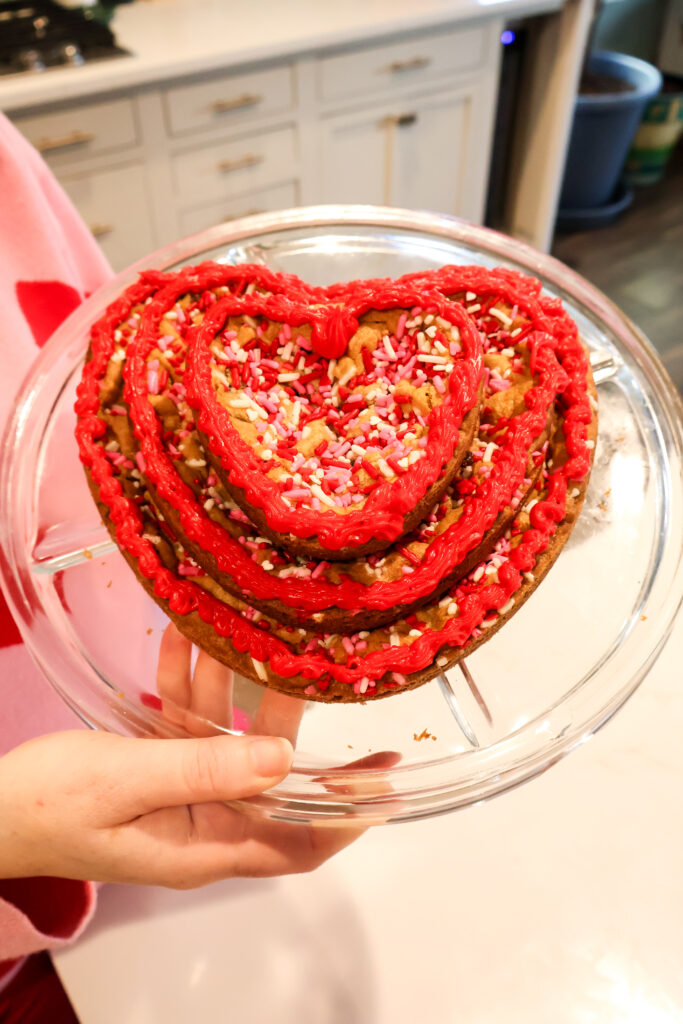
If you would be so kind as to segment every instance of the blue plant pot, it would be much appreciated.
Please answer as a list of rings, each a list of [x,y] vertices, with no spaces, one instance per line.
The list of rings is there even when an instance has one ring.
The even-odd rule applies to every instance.
[[[577,96],[577,100],[560,200],[560,210],[565,211],[598,207],[611,201],[630,146],[639,125],[645,106],[650,98],[658,93],[662,84],[662,77],[658,70],[643,60],[617,53],[597,51],[589,59],[589,70],[601,74],[606,74],[631,84],[633,88],[627,92]]]

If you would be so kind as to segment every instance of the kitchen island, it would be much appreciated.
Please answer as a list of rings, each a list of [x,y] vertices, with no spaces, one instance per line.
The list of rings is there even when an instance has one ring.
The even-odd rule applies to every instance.
[[[117,270],[175,238],[250,212],[329,202],[350,202],[437,210],[480,223],[483,219],[497,99],[502,29],[508,19],[534,15],[537,22],[527,60],[524,115],[519,125],[509,209],[509,230],[544,249],[549,244],[590,4],[585,0],[439,0],[328,4],[299,0],[282,6],[258,0],[248,5],[230,5],[214,0],[140,0],[117,10],[112,26],[117,40],[131,55],[38,74],[24,73],[0,78],[0,105],[47,160]]]

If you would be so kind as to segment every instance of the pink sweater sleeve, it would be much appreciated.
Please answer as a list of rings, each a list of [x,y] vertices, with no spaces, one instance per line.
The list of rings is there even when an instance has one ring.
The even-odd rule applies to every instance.
[[[106,259],[42,159],[0,113],[0,195],[12,198],[4,203],[0,223],[0,307],[2,311],[0,397],[0,430],[4,427],[13,398],[40,348],[59,324],[84,298],[112,276]],[[0,880],[0,977],[5,973],[2,962],[46,948],[54,948],[76,937],[87,924],[95,908],[95,888],[91,883],[49,878]],[[0,754],[38,734],[79,724],[43,679],[26,652],[0,592]]]
[[[54,949],[76,938],[87,925],[94,911],[97,891],[92,883],[45,877],[10,880],[0,880],[0,962],[48,948]]]

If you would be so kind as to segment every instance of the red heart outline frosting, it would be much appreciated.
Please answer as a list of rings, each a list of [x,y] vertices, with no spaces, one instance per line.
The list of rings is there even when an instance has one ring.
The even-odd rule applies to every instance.
[[[272,531],[300,538],[316,537],[323,548],[334,553],[347,546],[358,547],[379,537],[386,545],[405,533],[405,515],[415,509],[429,487],[436,482],[458,445],[458,432],[465,414],[475,406],[483,368],[480,336],[463,308],[430,289],[397,284],[375,288],[358,287],[339,299],[344,306],[319,306],[315,308],[291,301],[285,296],[251,296],[244,299],[228,296],[215,304],[190,339],[187,370],[188,400],[198,410],[197,425],[208,437],[210,449],[218,456],[231,484],[243,490],[250,505],[262,510]],[[294,509],[264,471],[264,465],[235,429],[228,412],[218,401],[212,384],[210,343],[232,314],[264,318],[296,328],[308,323],[313,325],[311,339],[316,350],[334,359],[344,353],[363,313],[420,307],[459,329],[461,354],[448,356],[455,363],[447,379],[445,398],[427,416],[427,446],[418,462],[396,479],[376,484],[360,508],[340,514],[333,510],[320,512],[300,506]],[[135,374],[129,377],[131,403],[135,420],[145,388],[144,367],[137,362]]]

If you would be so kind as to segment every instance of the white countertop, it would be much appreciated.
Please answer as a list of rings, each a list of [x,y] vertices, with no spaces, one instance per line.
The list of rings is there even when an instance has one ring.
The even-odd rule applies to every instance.
[[[509,18],[558,10],[564,0],[350,0],[326,2],[319,0],[250,0],[245,4],[224,0],[141,0],[118,8],[112,26],[118,43],[133,55],[74,68],[65,68],[41,74],[22,74],[0,78],[0,109],[7,111],[63,101],[209,71],[318,51],[333,47],[382,39],[386,36],[491,18]]]
[[[185,1024],[189,1021],[294,1024],[549,1024],[677,1024],[683,1020],[683,817],[680,810],[683,769],[683,618],[680,614],[673,636],[638,691],[596,737],[539,778],[492,801],[435,819],[375,829],[314,874],[262,881],[236,879],[188,894],[149,888],[108,887],[101,892],[97,920],[80,943],[54,958],[82,1024]]]

